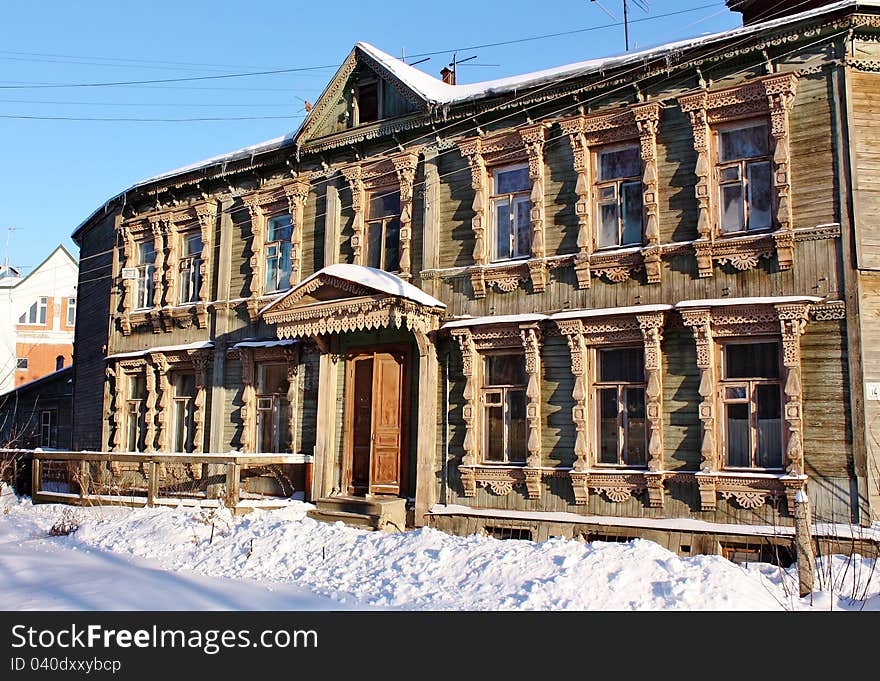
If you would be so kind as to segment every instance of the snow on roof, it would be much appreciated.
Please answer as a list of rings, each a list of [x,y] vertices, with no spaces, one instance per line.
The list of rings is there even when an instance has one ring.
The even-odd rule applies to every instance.
[[[700,299],[681,301],[674,306],[677,308],[714,307],[744,305],[765,304],[776,304],[806,302],[815,303],[820,302],[823,298],[814,296],[779,296],[775,297],[748,297],[736,298]]]
[[[568,310],[550,315],[550,320],[557,320],[581,318],[620,315],[646,313],[666,311],[672,309],[673,305],[663,304],[654,304],[650,305],[643,305],[609,308],[594,308],[588,309]]]
[[[158,346],[135,351],[114,354],[107,356],[106,360],[141,356],[149,353],[158,352],[168,352],[206,349],[213,348],[214,344],[210,341],[197,341],[192,343],[172,346]]]
[[[298,339],[266,340],[246,339],[246,340],[239,342],[232,346],[232,349],[247,347],[267,347],[290,346],[294,345],[300,342]]]
[[[404,281],[393,274],[373,268],[357,265],[340,263],[327,266],[308,277],[293,288],[283,294],[261,309],[261,314],[321,275],[327,275],[355,283],[382,293],[411,300],[427,307],[446,308],[445,304],[416,287]]]
[[[542,321],[548,319],[547,315],[535,313],[522,313],[524,314],[476,317],[470,317],[456,320],[445,323],[440,329],[458,328],[489,324],[516,323],[524,323]]]

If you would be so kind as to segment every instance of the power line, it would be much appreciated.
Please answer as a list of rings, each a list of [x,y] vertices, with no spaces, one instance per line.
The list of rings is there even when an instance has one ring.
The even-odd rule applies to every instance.
[[[159,122],[166,123],[189,122],[211,122],[234,121],[265,120],[286,120],[306,117],[304,115],[282,116],[253,116],[231,117],[203,117],[181,118],[150,118],[128,117],[83,117],[61,116],[15,115],[0,114],[0,119],[29,120],[62,121],[95,122]]]

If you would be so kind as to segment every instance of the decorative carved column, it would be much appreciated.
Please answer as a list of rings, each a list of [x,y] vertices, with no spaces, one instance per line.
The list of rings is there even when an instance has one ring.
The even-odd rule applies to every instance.
[[[679,310],[685,324],[691,328],[695,339],[697,352],[697,363],[701,376],[698,390],[701,400],[699,407],[699,416],[701,423],[701,458],[700,473],[696,476],[700,491],[702,510],[715,510],[717,504],[715,475],[720,467],[715,436],[716,428],[716,374],[714,344],[711,327],[711,311],[707,309],[694,309],[692,310]]]
[[[201,279],[198,295],[200,302],[205,303],[209,301],[213,254],[213,239],[217,216],[217,205],[213,202],[197,205],[195,209],[200,228],[203,247],[201,258],[200,273]],[[201,316],[199,320],[200,329],[206,327],[206,317],[203,324]]]
[[[194,400],[194,415],[193,452],[198,453],[203,452],[204,431],[207,376],[207,372],[210,361],[211,353],[203,350],[189,353],[194,370],[194,376],[196,392]]]
[[[776,304],[776,308],[780,321],[783,349],[783,361],[786,371],[784,390],[786,401],[784,414],[788,430],[788,443],[786,448],[787,466],[786,470],[790,476],[804,476],[803,417],[801,371],[800,337],[805,331],[808,315],[809,304],[803,303],[799,304]]]
[[[575,210],[578,222],[578,232],[577,239],[578,253],[575,259],[575,269],[579,289],[589,288],[591,284],[591,276],[589,259],[593,246],[593,234],[591,216],[591,193],[592,185],[590,155],[583,129],[583,118],[578,118],[560,121],[563,134],[568,135],[573,154],[574,166],[577,176],[575,191],[577,195]]]
[[[145,386],[146,390],[145,403],[145,444],[144,448],[146,452],[151,452],[155,450],[156,427],[155,423],[157,400],[157,394],[156,375],[153,366],[148,363],[144,366],[145,376]]]
[[[531,256],[542,260],[529,262],[530,275],[534,292],[541,292],[545,290],[548,277],[547,266],[543,259],[546,255],[545,242],[545,213],[544,196],[545,174],[543,148],[544,150],[546,124],[542,123],[518,130],[525,147],[529,166],[529,175],[531,182],[530,203]]]
[[[169,422],[173,417],[170,407],[172,400],[172,387],[169,376],[169,363],[163,354],[155,353],[150,355],[151,364],[147,364],[147,371],[151,373],[155,369],[158,373],[158,381],[159,395],[157,401],[157,439],[159,452],[171,452],[171,426]]]
[[[354,214],[353,225],[353,233],[351,239],[351,244],[354,264],[363,265],[365,261],[364,239],[365,233],[365,189],[363,179],[362,169],[360,165],[354,165],[343,168],[342,173],[349,185],[351,194],[351,203]]]
[[[304,226],[304,209],[308,196],[310,184],[305,180],[298,180],[284,189],[287,197],[292,224],[291,247],[291,286],[295,286],[302,279],[302,238]]]
[[[768,101],[771,123],[770,132],[775,141],[773,157],[774,175],[774,184],[776,192],[776,218],[777,230],[773,233],[780,270],[790,269],[793,264],[794,237],[791,200],[789,113],[793,106],[798,83],[797,76],[792,73],[764,80],[764,87]]]
[[[710,137],[707,109],[707,94],[705,90],[695,94],[678,98],[683,111],[689,115],[693,132],[694,148],[697,153],[695,194],[698,204],[698,214],[697,229],[699,236],[694,243],[699,277],[713,276],[712,248],[714,240],[713,203],[710,182],[711,168],[709,143]]]
[[[570,475],[572,479],[576,505],[584,505],[588,503],[589,495],[588,481],[590,464],[592,460],[591,439],[588,430],[589,391],[587,365],[587,349],[584,338],[582,321],[576,319],[560,320],[555,323],[562,334],[566,336],[571,354],[571,369],[574,377],[572,417],[576,431],[576,437],[574,449],[575,458]]]
[[[121,226],[121,232],[123,255],[121,266],[123,268],[136,267],[136,245],[130,224],[124,223]],[[122,303],[120,312],[122,313],[123,325],[122,330],[124,335],[130,335],[131,328],[127,321],[127,315],[134,307],[134,280],[130,279],[122,279]]]
[[[289,410],[288,421],[285,425],[288,429],[288,434],[291,452],[296,452],[296,434],[298,411],[299,407],[298,402],[298,380],[299,374],[300,352],[299,345],[286,349],[284,355],[286,362],[286,376],[288,383],[287,397]]]
[[[663,506],[665,492],[663,467],[662,398],[662,385],[661,346],[664,317],[663,312],[636,315],[643,338],[646,381],[647,385],[645,390],[648,445],[647,450],[648,458],[647,462],[648,472],[646,476],[649,506],[659,508]]]
[[[122,372],[118,372],[114,366],[108,364],[105,370],[105,406],[104,415],[109,427],[109,437],[110,451],[117,452],[121,451],[122,441],[122,426],[120,418],[122,407],[120,403],[120,377]]]
[[[661,283],[661,260],[660,245],[657,152],[657,133],[660,117],[660,105],[656,102],[633,107],[633,114],[638,128],[643,172],[642,181],[644,217],[644,235],[645,245],[642,252],[648,283]]]
[[[241,448],[245,452],[255,452],[256,424],[256,400],[254,356],[252,348],[240,348],[239,351],[241,364],[243,392],[242,399],[243,405],[241,409],[242,423]]]
[[[468,161],[471,173],[471,182],[474,193],[472,208],[474,215],[471,222],[474,239],[473,260],[476,265],[484,265],[488,262],[486,231],[486,212],[488,199],[487,195],[486,168],[485,161],[482,154],[482,141],[479,137],[472,140],[458,143],[462,154]],[[483,270],[479,268],[471,274],[471,281],[475,297],[480,298],[485,297],[485,278]]]
[[[165,276],[165,236],[167,232],[166,219],[164,216],[154,216],[149,220],[154,242],[155,257],[153,278],[154,282],[154,289],[153,306],[157,308],[162,307],[163,292],[163,287]]]
[[[256,197],[250,197],[244,201],[250,215],[252,236],[251,249],[252,253],[249,263],[251,271],[250,282],[250,299],[248,303],[248,309],[251,320],[255,319],[258,313],[259,303],[256,299],[263,295],[265,282],[264,263],[265,263],[266,219],[264,211]]]
[[[520,325],[520,331],[525,357],[525,367],[527,378],[526,399],[526,417],[528,432],[526,466],[524,470],[526,486],[529,498],[539,498],[541,494],[541,476],[540,467],[542,462],[541,451],[542,447],[541,434],[542,395],[541,390],[541,332],[538,324]]]
[[[178,268],[181,244],[173,217],[169,215],[167,220],[163,223],[164,231],[164,243],[166,254],[164,265],[165,296],[164,299],[166,305],[172,306],[178,304],[178,299],[176,294],[178,281]]]
[[[463,446],[464,454],[460,471],[465,497],[474,497],[476,493],[476,480],[473,470],[466,467],[476,465],[479,457],[479,449],[478,410],[477,401],[479,374],[479,360],[475,347],[473,337],[469,329],[453,329],[452,334],[458,343],[462,354],[462,371],[466,381],[463,396],[465,403],[462,410],[462,417],[465,423],[466,430]]]
[[[414,183],[418,161],[418,154],[406,154],[392,159],[399,183],[401,208],[400,223],[400,241],[399,274],[400,278],[408,281],[412,279],[411,266],[412,215],[413,205],[413,193]]]

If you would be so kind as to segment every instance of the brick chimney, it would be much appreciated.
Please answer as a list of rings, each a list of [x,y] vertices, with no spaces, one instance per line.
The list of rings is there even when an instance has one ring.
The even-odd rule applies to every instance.
[[[731,11],[740,12],[743,16],[743,24],[748,25],[792,15],[827,5],[832,4],[833,0],[725,0],[726,4]]]
[[[455,74],[453,70],[447,67],[443,67],[440,72],[441,78],[444,83],[452,85],[455,85]]]

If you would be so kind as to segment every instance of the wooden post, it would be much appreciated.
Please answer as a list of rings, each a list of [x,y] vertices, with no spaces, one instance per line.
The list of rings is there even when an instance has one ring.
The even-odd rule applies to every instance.
[[[158,462],[151,460],[148,465],[148,479],[147,506],[151,507],[155,505],[155,500],[158,495],[159,485],[159,478],[158,474],[159,470]]]
[[[336,420],[338,365],[331,354],[334,350],[332,341],[326,352],[322,351],[319,360],[317,415],[317,422],[313,477],[311,499],[318,499],[329,494],[334,486],[333,469],[336,459]]]
[[[226,499],[226,506],[231,509],[235,509],[239,500],[239,494],[240,474],[241,464],[234,462],[227,462],[226,485],[227,492]]]
[[[40,491],[41,483],[41,462],[35,455],[32,459],[32,486],[31,484],[32,499],[36,499],[36,498]]]
[[[438,498],[438,483],[440,468],[438,461],[436,437],[437,431],[438,378],[439,370],[436,348],[427,334],[417,330],[415,334],[419,350],[418,421],[416,456],[415,513],[414,522],[417,527],[425,524],[425,516]]]
[[[795,518],[795,544],[800,597],[808,596],[813,591],[815,558],[814,554],[810,529],[810,518],[811,514],[809,498],[804,490],[799,490],[796,495],[794,512]]]

